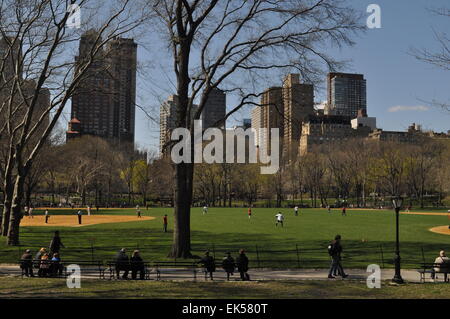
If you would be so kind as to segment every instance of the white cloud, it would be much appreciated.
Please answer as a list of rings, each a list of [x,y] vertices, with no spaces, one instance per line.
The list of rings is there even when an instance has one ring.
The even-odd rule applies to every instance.
[[[393,112],[412,111],[417,111],[421,112],[428,111],[429,109],[429,107],[421,105],[417,106],[407,106],[399,105],[397,106],[389,107],[388,112]]]

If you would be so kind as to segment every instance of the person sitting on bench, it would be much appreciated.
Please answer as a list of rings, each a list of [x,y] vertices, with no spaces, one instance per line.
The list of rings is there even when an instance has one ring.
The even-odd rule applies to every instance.
[[[450,270],[450,259],[446,255],[444,250],[440,251],[439,257],[436,258],[434,262],[435,266],[432,271],[433,271],[431,275],[432,279],[434,279],[436,275],[436,273],[443,273],[444,275],[444,281],[447,282],[448,280],[448,273]]]
[[[51,260],[50,271],[49,271],[51,276],[62,276],[63,270],[63,266],[61,263],[61,259],[59,253],[54,253],[52,258]]]
[[[126,253],[126,249],[122,248],[118,253],[116,256],[115,261],[116,263],[115,268],[116,266],[116,271],[117,279],[120,279],[120,271],[124,271],[124,274],[122,275],[122,279],[128,279],[128,275],[130,268],[129,258],[128,257]]]
[[[137,279],[137,274],[139,271],[140,275],[140,280],[144,280],[145,278],[145,265],[143,259],[141,258],[139,250],[135,250],[132,255],[130,259],[131,268],[132,274],[132,279],[135,280]]]

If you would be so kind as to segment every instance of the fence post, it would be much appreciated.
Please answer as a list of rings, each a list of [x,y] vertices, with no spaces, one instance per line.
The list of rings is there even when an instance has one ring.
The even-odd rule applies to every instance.
[[[299,251],[298,244],[296,244],[296,248],[297,260],[298,268],[301,268],[300,263],[300,255]]]
[[[381,258],[382,264],[382,268],[385,268],[384,263],[384,258],[383,247],[381,243],[380,246]]]
[[[258,245],[256,245],[256,249],[257,263],[259,269],[260,267],[260,261],[259,256]]]

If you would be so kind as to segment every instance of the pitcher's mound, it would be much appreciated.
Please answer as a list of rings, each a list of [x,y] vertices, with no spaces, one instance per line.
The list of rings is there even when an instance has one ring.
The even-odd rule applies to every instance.
[[[79,227],[91,225],[111,223],[119,223],[137,221],[141,221],[152,220],[156,217],[145,217],[137,218],[137,216],[127,215],[93,215],[89,216],[85,215],[82,216],[82,223],[80,226],[78,223],[78,219],[77,215],[50,215],[47,225],[45,222],[45,216],[39,215],[31,218],[24,216],[19,226],[27,227],[42,226],[49,226],[53,227],[57,226],[66,227]]]
[[[432,232],[446,235],[450,235],[450,230],[448,225],[444,226],[440,226],[434,227],[430,229],[428,229]]]

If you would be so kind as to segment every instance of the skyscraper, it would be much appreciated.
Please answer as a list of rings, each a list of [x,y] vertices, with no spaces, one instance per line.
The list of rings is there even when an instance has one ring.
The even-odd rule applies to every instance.
[[[284,126],[283,153],[287,156],[292,157],[296,155],[298,148],[301,132],[302,123],[307,116],[314,114],[314,89],[313,85],[300,83],[299,74],[290,74],[283,80],[283,96],[284,118]]]
[[[137,45],[132,39],[116,38],[110,42],[106,49],[99,52],[94,61],[88,69],[72,99],[71,119],[77,119],[79,122],[80,134],[87,134],[115,140],[121,142],[127,142],[134,143],[135,125],[136,74],[137,54]],[[79,48],[79,54],[76,58],[76,73],[80,68],[88,57],[92,48],[95,44],[98,35],[96,31],[91,30],[82,35]]]
[[[338,115],[347,116],[352,118],[356,118],[360,109],[367,112],[366,81],[362,74],[333,73],[329,73],[327,78],[328,90],[328,104],[324,114],[331,115]]]
[[[167,153],[167,144],[170,140],[172,130],[176,128],[176,109],[178,102],[178,95],[171,95],[160,107],[160,154],[162,155]]]
[[[211,90],[201,115],[202,125],[203,130],[209,128],[216,127],[224,129],[225,127],[225,122],[221,122],[218,126],[219,121],[224,120],[226,113],[226,94],[221,90],[217,88]]]
[[[160,156],[164,155],[169,154],[170,150],[169,143],[171,139],[171,135],[173,130],[177,127],[176,123],[177,117],[177,108],[179,100],[177,95],[172,95],[165,101],[161,104],[160,109]],[[198,105],[193,104],[191,112],[191,120],[193,120],[195,113],[198,109]]]
[[[260,105],[253,109],[252,114],[252,126],[255,130],[255,140],[260,149],[263,148],[270,152],[271,150],[271,128],[278,128],[280,136],[283,136],[283,113],[284,111],[283,106],[282,87],[271,87],[263,92]],[[266,130],[261,130],[262,127]]]

